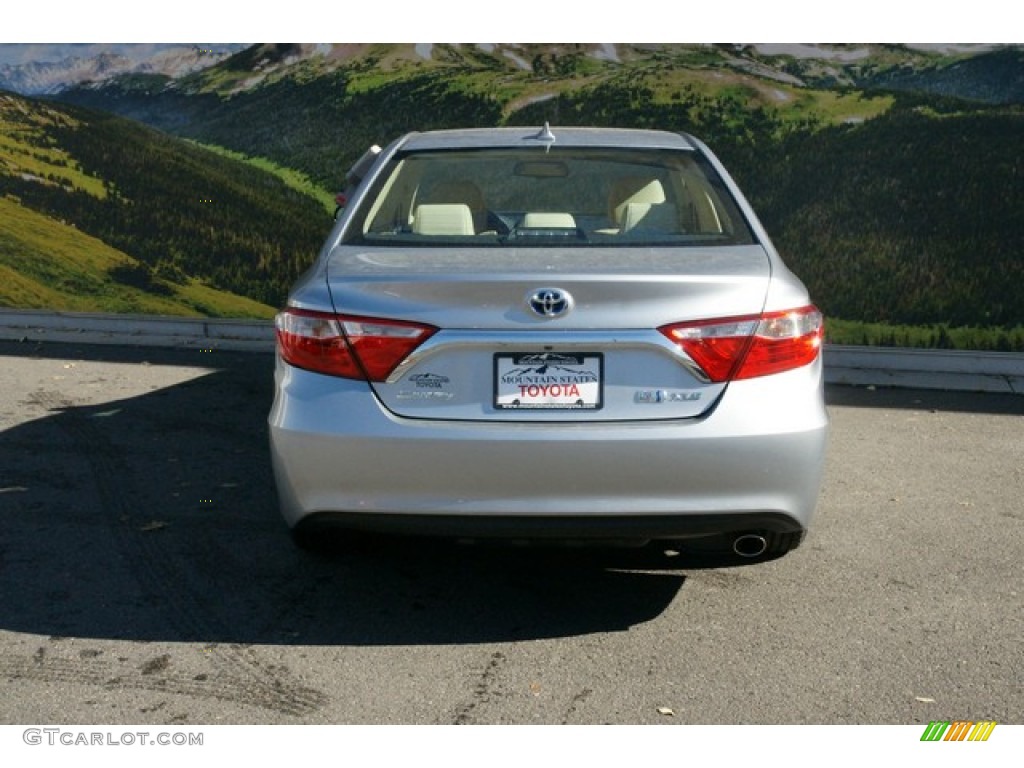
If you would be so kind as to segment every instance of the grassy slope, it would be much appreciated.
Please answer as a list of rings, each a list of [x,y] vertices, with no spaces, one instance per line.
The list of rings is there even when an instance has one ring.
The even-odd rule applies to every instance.
[[[23,209],[19,215],[6,211],[4,257],[8,285],[0,300],[20,306],[49,306],[66,309],[81,303],[121,311],[162,311],[205,315],[269,316],[294,278],[314,256],[334,208],[298,175],[230,158],[114,116],[0,93],[0,197]],[[61,243],[69,231],[57,222],[70,222],[79,238],[78,256],[105,245],[105,254],[119,253],[122,259],[72,268],[37,258],[48,252],[32,228],[52,226],[51,236]],[[39,217],[31,226],[26,212],[34,211]],[[139,296],[150,294],[142,310]]]
[[[306,174],[277,164],[265,158],[249,156],[220,146],[209,144],[199,144],[205,149],[228,158],[251,165],[277,177],[287,186],[292,189],[313,198],[323,206],[325,210],[333,215],[337,205],[333,194],[314,183]]]
[[[47,128],[58,125],[77,127],[78,123],[63,110],[39,104],[29,107],[25,101],[17,97],[0,93],[0,173],[34,179],[38,182],[78,190],[101,200],[106,198],[106,190],[100,180],[84,173],[81,167],[69,153],[46,138]]]
[[[262,53],[253,52],[196,76],[199,88],[183,88],[174,103],[197,102],[189,113],[199,140],[225,145],[299,169],[322,185],[338,186],[342,169],[372,141],[382,142],[400,130],[423,127],[424,119],[451,121],[537,122],[562,109],[561,118],[632,120],[669,118],[665,127],[694,130],[712,144],[755,197],[767,197],[780,185],[778,168],[767,174],[734,148],[763,147],[765,127],[776,137],[792,128],[808,136],[828,127],[867,121],[870,134],[879,133],[886,121],[873,120],[891,111],[896,101],[892,95],[830,85],[827,77],[808,88],[795,87],[783,78],[757,78],[749,68],[722,63],[734,53],[708,49],[675,49],[608,62],[573,56],[569,47],[544,57],[534,72],[512,65],[507,57],[465,47],[435,48],[435,60],[427,63],[411,55],[408,46],[367,46],[364,63],[350,61],[337,72],[325,63],[308,63],[302,73],[253,63]],[[935,254],[930,240],[901,221],[883,241],[865,249],[875,260],[899,248],[901,257],[881,266],[867,285],[854,290],[849,280],[837,281],[834,268],[817,276],[814,265],[850,248],[833,247],[839,235],[850,232],[859,247],[864,245],[863,229],[848,224],[853,216],[834,212],[841,194],[822,191],[829,185],[872,193],[878,205],[857,201],[855,211],[891,209],[891,181],[885,169],[903,156],[920,163],[931,153],[899,152],[871,165],[862,173],[864,149],[853,152],[854,162],[838,170],[825,162],[850,142],[840,135],[830,147],[822,147],[798,178],[790,179],[789,188],[816,190],[818,199],[829,203],[827,222],[810,227],[807,238],[793,212],[763,205],[780,245],[788,245],[799,268],[830,308],[829,290],[844,296],[866,296],[879,283],[891,286],[897,298],[927,281],[902,275],[919,253]],[[1018,316],[1008,312],[1003,328],[954,332],[950,324],[983,321],[939,311],[905,320],[923,324],[915,328],[871,322],[837,321],[830,327],[839,341],[877,340],[916,344],[1022,348]],[[915,193],[919,185],[928,210],[943,191],[934,184],[914,185],[920,174],[913,169],[894,180]],[[877,301],[862,310],[843,312],[844,317],[884,318]],[[877,49],[878,66],[904,64],[905,51],[887,65],[884,50]],[[260,71],[261,87],[249,91],[237,89]],[[894,298],[880,303],[890,310],[899,303]],[[869,230],[877,238],[882,229],[876,221]],[[789,158],[783,169],[791,177],[794,163]],[[750,119],[755,110],[765,115],[758,123]],[[953,293],[931,288],[931,296]],[[539,48],[522,52],[528,60]],[[1009,256],[1009,267],[1020,264]],[[922,127],[931,136],[932,124]]]
[[[168,315],[217,316],[264,318],[272,316],[273,308],[239,296],[216,290],[192,280],[186,286],[159,281],[166,295],[158,295],[119,283],[111,277],[110,269],[137,264],[129,256],[74,228],[27,209],[9,198],[0,198],[0,305],[7,307]]]

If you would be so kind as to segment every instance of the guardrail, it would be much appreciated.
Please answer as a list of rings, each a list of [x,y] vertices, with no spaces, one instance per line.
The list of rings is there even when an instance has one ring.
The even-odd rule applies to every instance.
[[[825,375],[828,383],[874,386],[1024,394],[1024,354],[1009,353],[866,347],[826,345],[824,353]]]
[[[270,321],[193,318],[0,309],[0,339],[192,348],[199,350],[216,349],[270,353],[274,347],[274,332]],[[824,353],[825,374],[827,383],[869,386],[915,388],[1024,394],[1024,354],[826,345]]]
[[[269,352],[274,349],[274,330],[269,321],[177,317],[0,309],[0,339],[110,344],[121,345],[174,347]]]

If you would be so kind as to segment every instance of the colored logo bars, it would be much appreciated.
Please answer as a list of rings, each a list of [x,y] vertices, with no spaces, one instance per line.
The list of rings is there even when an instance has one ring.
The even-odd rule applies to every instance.
[[[995,721],[982,721],[978,722],[968,721],[930,721],[920,740],[925,741],[987,741],[992,732],[997,724]]]

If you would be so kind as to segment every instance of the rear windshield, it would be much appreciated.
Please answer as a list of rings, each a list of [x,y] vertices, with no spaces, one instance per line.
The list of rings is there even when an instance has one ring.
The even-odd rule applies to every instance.
[[[722,180],[700,155],[690,151],[565,148],[553,147],[546,151],[535,149],[432,151],[396,155],[377,178],[348,227],[345,242],[369,245],[431,245],[504,246],[599,245],[604,246],[749,244],[755,240]]]

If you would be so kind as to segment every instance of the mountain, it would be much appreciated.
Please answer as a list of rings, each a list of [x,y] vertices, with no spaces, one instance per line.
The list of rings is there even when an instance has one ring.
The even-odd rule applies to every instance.
[[[115,112],[176,134],[226,147],[301,170],[325,188],[340,188],[344,171],[371,143],[383,143],[407,131],[455,125],[579,122],[581,112],[598,121],[644,122],[647,107],[675,106],[673,123],[683,122],[708,141],[727,146],[753,138],[771,138],[807,123],[831,125],[866,121],[891,109],[896,93],[934,94],[969,100],[1023,103],[1013,78],[1020,76],[1023,47],[918,48],[888,45],[693,45],[544,44],[443,45],[439,44],[266,44],[249,47],[208,67],[181,77],[135,73],[66,89],[57,96],[63,101]],[[599,110],[580,105],[584,97],[603,107]]]
[[[734,71],[799,87],[883,87],[899,81],[901,88],[931,89],[931,81],[947,72],[962,71],[951,78],[945,95],[971,99],[979,83],[1004,89],[1005,63],[1024,50],[1018,45],[933,45],[921,46],[884,44],[641,44],[582,43],[508,44],[266,44],[251,46],[189,70],[197,75],[174,85],[190,92],[203,91],[228,96],[288,78],[303,80],[348,68],[373,68],[387,74],[409,66],[471,67],[488,71],[553,76],[597,74],[619,66],[671,65],[689,71]],[[151,66],[144,71],[164,74],[179,82],[183,75]],[[95,83],[116,79],[117,71],[93,79]],[[962,78],[963,71],[970,71],[970,78]]]
[[[685,45],[565,44],[447,45],[436,44],[268,45],[251,46],[205,68],[180,77],[135,73],[68,89],[54,96],[62,102],[113,112],[170,133],[298,170],[323,189],[340,190],[345,169],[372,143],[383,144],[407,131],[458,126],[599,124],[686,130],[706,140],[740,182],[786,257],[831,319],[860,323],[981,325],[1007,329],[1024,326],[1024,186],[1020,182],[1024,152],[1024,103],[1017,88],[1022,68],[1020,47],[918,47],[883,45]],[[231,282],[232,289],[260,299],[255,290],[283,290],[289,270],[270,258],[265,276],[255,283]],[[311,242],[324,234],[318,220],[307,234]]]
[[[87,297],[115,307],[140,306],[138,291],[156,299],[162,313],[269,315],[283,301],[288,285],[312,262],[331,221],[321,202],[294,189],[273,174],[123,118],[0,92],[0,201],[4,205],[0,233],[0,264],[9,278],[0,293],[0,302],[15,306],[39,306],[38,302],[61,301],[55,308],[69,308]],[[55,248],[45,248],[47,238],[53,238]]]
[[[803,87],[832,89],[855,88],[871,91],[897,90],[947,96],[953,98],[1004,104],[1023,102],[1019,69],[1024,50],[1019,46],[979,45],[872,45],[850,44],[837,45],[769,44],[739,46],[740,58],[761,69],[762,74],[770,77],[772,72],[784,74]]]
[[[111,111],[176,134],[271,160],[301,170],[325,188],[341,188],[344,171],[372,143],[383,143],[407,131],[461,125],[579,122],[567,105],[588,99],[606,108],[607,116],[593,115],[594,120],[626,119],[641,120],[648,105],[675,105],[677,116],[695,124],[709,140],[732,143],[751,121],[772,122],[782,107],[789,113],[768,128],[781,130],[806,118],[829,122],[866,119],[887,109],[891,98],[810,90],[790,74],[735,46],[566,44],[524,45],[260,45],[245,49],[211,67],[180,78],[135,75],[118,77],[104,83],[71,88],[58,95],[61,101]]]
[[[153,74],[173,78],[177,78],[213,65],[229,56],[238,46],[201,47],[194,45],[141,46],[137,49],[145,49],[145,55],[132,57],[113,51],[103,51],[90,56],[65,56],[56,61],[31,61],[21,64],[0,64],[0,89],[27,95],[46,95],[58,93],[68,88],[86,83],[102,83],[127,74]]]
[[[1024,49],[1017,47],[1005,47],[968,57],[960,57],[932,62],[923,67],[893,66],[864,71],[859,84],[873,88],[925,93],[993,104],[1024,104]]]

